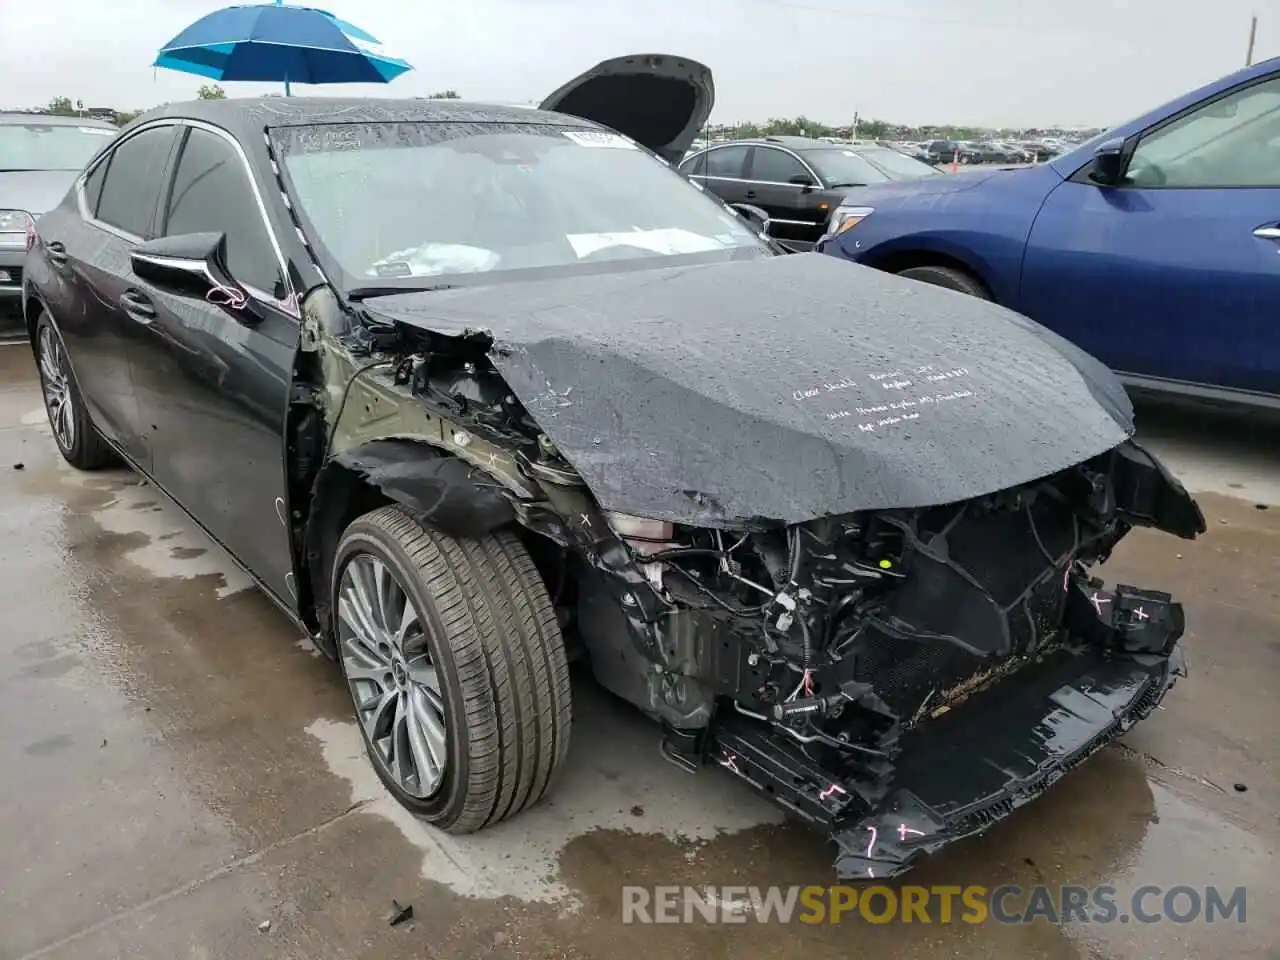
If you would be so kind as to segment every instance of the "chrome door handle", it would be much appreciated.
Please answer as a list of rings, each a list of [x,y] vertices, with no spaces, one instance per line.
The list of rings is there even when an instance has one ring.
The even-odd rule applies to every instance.
[[[1280,240],[1280,227],[1272,226],[1267,227],[1261,227],[1254,230],[1253,235],[1259,238]]]
[[[156,311],[149,299],[137,291],[131,289],[125,291],[119,298],[120,304],[129,316],[140,323],[148,324],[154,321],[156,317]]]

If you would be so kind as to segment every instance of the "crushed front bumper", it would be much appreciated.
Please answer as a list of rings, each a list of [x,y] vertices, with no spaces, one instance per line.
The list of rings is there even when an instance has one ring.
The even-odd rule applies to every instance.
[[[1060,651],[1023,681],[997,686],[955,710],[904,736],[893,789],[873,814],[833,832],[839,851],[835,869],[842,879],[888,878],[906,871],[916,859],[962,838],[978,834],[1044,792],[1054,782],[1154,710],[1179,676],[1187,675],[1182,647],[1176,645],[1169,656],[1142,654],[1101,654],[1093,650]]]
[[[999,683],[974,694],[957,707],[900,736],[893,760],[868,758],[862,777],[845,777],[833,782],[825,767],[791,741],[737,714],[718,725],[711,759],[778,804],[829,835],[839,849],[834,869],[842,880],[891,878],[908,870],[915,861],[955,841],[981,833],[1045,791],[1054,782],[1152,712],[1186,669],[1182,647],[1175,641],[1161,653],[1106,651],[1087,643],[1058,648]]]

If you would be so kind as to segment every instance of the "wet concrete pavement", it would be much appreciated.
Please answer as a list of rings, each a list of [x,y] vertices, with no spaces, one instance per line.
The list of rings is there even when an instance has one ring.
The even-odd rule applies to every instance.
[[[1194,544],[1143,531],[1130,536],[1104,572],[1108,579],[1172,589],[1187,605],[1192,674],[1148,721],[981,838],[961,843],[908,875],[917,884],[1113,884],[1123,892],[1142,884],[1248,887],[1247,923],[984,926],[845,923],[839,926],[623,926],[620,885],[829,883],[831,855],[824,843],[712,770],[690,778],[657,758],[655,728],[578,677],[571,767],[552,799],[514,821],[465,840],[443,838],[387,799],[366,761],[336,672],[220,552],[156,492],[125,471],[78,475],[62,463],[48,433],[29,356],[24,347],[0,347],[0,820],[0,958],[573,958],[868,957],[1057,958],[1280,957],[1276,847],[1280,832],[1280,705],[1280,432],[1272,426],[1143,411],[1144,435],[1201,496],[1211,530]],[[392,928],[386,921],[393,899],[414,906],[414,919]]]

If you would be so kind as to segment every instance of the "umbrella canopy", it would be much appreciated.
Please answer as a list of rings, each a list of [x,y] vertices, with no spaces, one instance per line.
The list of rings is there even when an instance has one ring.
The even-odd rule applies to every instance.
[[[224,81],[277,81],[316,84],[347,83],[386,83],[412,67],[405,61],[385,54],[375,37],[328,12],[314,8],[284,5],[278,1],[274,4],[233,6],[214,11],[193,23],[162,47],[153,65]]]

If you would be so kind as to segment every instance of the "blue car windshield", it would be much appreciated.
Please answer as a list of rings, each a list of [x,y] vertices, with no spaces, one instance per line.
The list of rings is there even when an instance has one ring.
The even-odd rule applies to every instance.
[[[724,259],[769,254],[764,243],[737,217],[652,156],[617,134],[543,123],[390,122],[313,125],[272,130],[284,159],[290,189],[316,237],[353,284],[373,284],[385,280],[565,268],[603,260],[669,262],[683,258]]]

